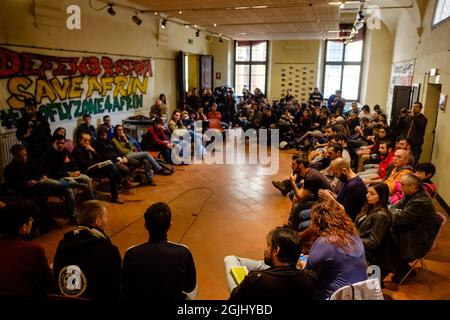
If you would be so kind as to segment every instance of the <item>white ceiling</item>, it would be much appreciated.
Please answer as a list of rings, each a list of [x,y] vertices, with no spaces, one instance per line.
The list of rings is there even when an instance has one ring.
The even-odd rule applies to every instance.
[[[328,4],[335,0],[230,0],[226,1],[218,0],[127,0],[140,9],[149,10],[145,13],[152,14],[155,10],[161,16],[195,28],[233,39],[240,40],[282,40],[305,39],[330,39],[340,37],[338,32],[329,32],[339,30],[339,24],[345,22],[353,22],[361,4],[357,1],[347,1],[341,9],[339,5]],[[397,9],[382,9],[387,7],[411,5],[416,0],[363,0],[365,6],[376,5],[382,7],[381,14],[386,11],[386,16],[396,16],[391,14]],[[261,8],[251,8],[257,6],[268,6]]]

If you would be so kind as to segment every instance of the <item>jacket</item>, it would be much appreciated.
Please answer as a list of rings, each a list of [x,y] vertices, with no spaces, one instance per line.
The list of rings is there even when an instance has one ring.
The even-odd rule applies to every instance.
[[[186,246],[173,243],[165,240],[148,242],[129,248],[125,253],[122,272],[123,290],[125,298],[159,300],[184,300],[186,297],[184,292],[190,292],[194,290],[196,285],[196,271],[194,262],[190,251]]]
[[[36,120],[31,120],[27,113],[24,113],[21,119],[18,120],[16,125],[17,129],[16,134],[17,138],[25,145],[30,156],[37,157],[35,158],[40,159],[42,155],[45,151],[51,147],[51,137],[50,126],[48,122],[40,112],[36,112]],[[30,136],[24,137],[27,132],[28,128],[32,128],[33,130]]]
[[[82,146],[78,146],[73,150],[72,155],[75,162],[79,168],[80,168],[81,172],[86,173],[88,168],[93,165],[99,162],[101,162],[101,158],[99,154],[96,152],[95,153],[88,151],[83,147]]]
[[[79,226],[74,230],[66,233],[63,239],[59,242],[54,259],[54,268],[55,282],[57,290],[68,295],[75,294],[84,289],[82,297],[98,299],[105,298],[115,298],[119,296],[120,292],[120,277],[122,260],[118,249],[102,231],[93,227]],[[85,277],[86,281],[81,283],[80,287],[73,291],[71,287],[66,285],[65,280],[68,272],[64,270],[64,267],[74,265],[78,266]]]
[[[400,181],[403,175],[413,172],[413,168],[409,165],[405,165],[399,168],[395,167],[394,167],[389,174],[385,178],[383,182],[388,186],[391,194],[395,191],[395,185],[397,181]]]
[[[230,300],[295,300],[299,301],[306,300],[312,300],[315,285],[317,278],[315,273],[309,270],[297,269],[296,266],[281,266],[279,267],[273,267],[266,270],[250,272],[244,279],[231,293]]]
[[[395,205],[391,207],[393,214],[393,233],[394,239],[400,251],[400,254],[403,259],[412,260],[424,257],[431,247],[438,228],[436,217],[436,211],[431,199],[422,188],[415,193],[404,198]]]
[[[35,243],[23,240],[19,237],[0,237],[0,297],[11,297],[24,299],[25,298],[44,298],[51,287],[52,278],[51,273],[43,247]]]
[[[69,172],[74,172],[78,170],[75,164],[71,159],[69,151],[66,149],[60,152],[56,150],[52,146],[43,156],[43,161],[44,168],[49,177],[58,180],[62,178],[70,175]]]
[[[43,176],[43,172],[40,166],[36,164],[30,159],[24,164],[20,163],[13,158],[12,162],[5,167],[4,172],[5,182],[10,188],[18,193],[26,195],[32,193],[32,187],[28,187],[28,182],[32,180],[40,180]]]
[[[393,241],[391,233],[392,220],[384,210],[378,209],[380,210],[374,210],[366,214],[359,214],[356,220],[356,226],[359,231],[361,240],[362,240],[366,256],[366,260],[369,265],[378,265],[380,269],[386,272],[392,271],[393,266],[392,265],[391,252]]]

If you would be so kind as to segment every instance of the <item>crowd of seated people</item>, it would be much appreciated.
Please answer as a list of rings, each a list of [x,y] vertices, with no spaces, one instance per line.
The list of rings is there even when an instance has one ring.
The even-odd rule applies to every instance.
[[[218,120],[221,128],[240,126],[245,129],[278,128],[283,131],[282,137],[301,152],[292,158],[292,175],[283,181],[273,181],[273,185],[292,200],[291,211],[286,213],[286,224],[268,233],[264,260],[259,261],[233,256],[225,257],[225,269],[231,299],[294,299],[298,300],[329,299],[334,292],[343,286],[367,280],[367,265],[377,264],[380,268],[382,280],[393,272],[392,282],[400,283],[409,271],[409,263],[424,256],[430,249],[438,229],[436,210],[431,200],[437,190],[431,179],[437,171],[432,163],[419,163],[420,151],[406,134],[389,128],[384,112],[377,106],[372,114],[367,104],[360,109],[354,102],[348,112],[344,112],[346,102],[339,90],[326,101],[316,87],[307,102],[299,103],[289,91],[285,97],[271,104],[258,88],[252,93],[246,89],[238,102],[231,88],[221,87],[214,90],[205,89],[199,96],[196,89],[191,90],[186,99],[183,110],[175,110],[168,119],[164,95],[160,96],[151,110],[152,122],[146,134],[147,144],[144,149],[160,152],[167,163],[172,163],[172,148],[181,158],[182,141],[172,141],[171,133],[196,139],[202,138],[193,129],[193,122]],[[165,203],[156,203],[145,212],[145,226],[149,233],[149,242],[128,249],[123,259],[104,231],[107,220],[105,207],[95,200],[90,178],[108,177],[112,202],[123,203],[119,196],[119,187],[135,187],[128,176],[141,165],[148,184],[153,185],[153,173],[168,174],[148,152],[139,150],[124,133],[121,125],[111,126],[111,119],[103,118],[104,124],[92,132],[89,115],[83,116],[83,124],[77,129],[77,145],[71,153],[66,147],[67,141],[64,130],[58,130],[52,137],[30,101],[26,111],[31,120],[28,128],[22,128],[19,135],[26,146],[14,146],[14,161],[4,170],[8,186],[20,196],[31,197],[43,212],[47,213],[46,198],[49,194],[60,193],[70,200],[66,202],[71,220],[77,224],[76,229],[67,233],[58,245],[53,268],[53,282],[42,247],[25,245],[22,239],[31,232],[33,221],[28,209],[8,204],[0,210],[1,226],[0,249],[9,245],[35,251],[35,261],[29,262],[10,250],[7,256],[17,265],[32,263],[40,266],[38,278],[24,285],[23,292],[18,292],[5,276],[9,272],[22,277],[30,271],[22,268],[8,269],[0,263],[0,283],[11,289],[1,293],[11,295],[41,297],[47,292],[91,298],[164,299],[187,299],[196,296],[196,277],[195,264],[188,248],[167,241],[167,232],[171,225],[171,211]],[[70,274],[78,274],[87,284],[82,292],[72,293],[63,283]],[[251,272],[240,284],[229,275],[232,266],[246,266]],[[34,134],[48,134],[48,145],[37,150],[29,146]],[[74,214],[73,189],[81,189],[86,196],[78,215]],[[43,156],[53,164],[40,169],[34,160]],[[302,252],[307,255],[307,262],[299,269],[298,262]],[[404,117],[415,117],[422,106],[415,102],[414,113]],[[18,218],[11,218],[12,208],[21,212]],[[200,144],[196,153],[204,156],[204,146]],[[34,289],[31,283],[40,283],[39,290]],[[405,123],[416,123],[404,118]],[[74,264],[78,270],[70,269]]]
[[[13,192],[23,199],[30,202],[36,207],[37,215],[32,233],[33,237],[47,232],[53,227],[59,226],[50,214],[49,197],[53,196],[62,197],[67,210],[67,217],[72,224],[76,222],[79,203],[85,201],[96,198],[93,186],[94,180],[108,179],[112,203],[124,204],[118,193],[124,190],[142,185],[156,186],[153,174],[166,175],[172,175],[173,169],[169,166],[163,168],[149,152],[141,150],[141,144],[125,133],[124,127],[120,124],[113,125],[110,115],[102,116],[103,123],[97,128],[91,123],[92,119],[91,114],[83,114],[82,123],[74,129],[75,143],[66,135],[67,131],[65,127],[59,127],[51,134],[49,124],[43,115],[36,109],[36,103],[34,99],[27,99],[23,117],[18,120],[16,134],[21,143],[12,147],[10,151],[13,157],[13,161],[4,168],[5,183],[2,188],[7,192]],[[156,104],[156,114],[163,116],[166,112],[165,97],[162,93]],[[170,163],[171,158],[169,153],[166,160]]]
[[[352,103],[351,108],[344,113],[340,93],[336,91],[336,96],[329,100],[328,106],[319,105],[315,99],[306,104],[302,102],[297,114],[301,113],[300,119],[306,119],[315,115],[327,114],[326,119],[318,129],[311,125],[314,121],[305,122],[309,127],[303,128],[301,136],[295,135],[296,144],[291,144],[300,152],[293,156],[291,168],[293,172],[290,178],[283,181],[272,181],[272,183],[284,196],[288,195],[293,203],[285,226],[297,232],[303,243],[303,250],[315,256],[319,238],[323,230],[314,228],[314,211],[323,206],[323,203],[332,203],[344,213],[353,229],[359,229],[354,234],[365,250],[366,265],[379,265],[382,280],[393,271],[392,282],[399,284],[410,271],[409,263],[424,256],[430,248],[439,227],[435,209],[432,199],[436,193],[436,186],[430,181],[437,171],[432,163],[419,163],[421,148],[415,147],[411,137],[421,146],[423,142],[424,125],[425,121],[420,113],[422,106],[419,102],[414,103],[411,113],[404,112],[401,120],[409,124],[409,131],[392,129],[388,126],[385,114],[377,104],[373,113],[368,105],[364,105],[360,111],[357,103]],[[291,105],[283,99],[281,116],[278,121],[285,126],[290,125],[287,116]],[[328,298],[335,288],[320,297]],[[327,273],[329,284],[336,280]],[[410,133],[415,129],[415,136]]]
[[[122,259],[118,249],[104,231],[108,223],[108,213],[103,202],[96,200],[88,200],[82,204],[77,219],[78,223],[73,230],[67,232],[58,244],[52,265],[48,264],[44,248],[38,244],[25,240],[31,231],[34,220],[33,212],[30,207],[21,202],[16,202],[0,206],[0,269],[0,297],[19,299],[42,299],[56,297],[64,297],[80,299],[110,300],[123,299],[173,300],[195,299],[197,294],[196,268],[190,251],[186,246],[169,242],[167,238],[167,233],[172,224],[172,214],[168,205],[160,202],[150,206],[144,214],[144,224],[148,234],[148,241],[129,248]]]

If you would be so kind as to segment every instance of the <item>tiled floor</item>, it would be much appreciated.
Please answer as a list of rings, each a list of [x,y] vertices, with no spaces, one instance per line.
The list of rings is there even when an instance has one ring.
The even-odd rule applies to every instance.
[[[194,165],[177,167],[174,176],[156,176],[157,187],[139,187],[121,196],[127,203],[123,205],[107,203],[109,225],[108,232],[123,254],[128,247],[147,240],[147,234],[143,225],[143,214],[148,206],[157,201],[170,202],[173,214],[173,226],[169,233],[169,240],[177,242],[187,230],[182,242],[191,248],[198,271],[199,299],[226,299],[229,295],[226,284],[223,263],[223,257],[230,254],[258,259],[263,257],[266,233],[274,227],[283,224],[287,219],[291,202],[272,187],[271,180],[287,178],[290,173],[290,153],[285,151],[280,154],[280,170],[275,176],[265,176],[260,174],[260,168],[256,165]],[[432,291],[428,288],[425,274],[421,272],[415,278],[408,280],[400,287],[395,286],[391,281],[386,281],[385,295],[393,299],[450,299],[450,229],[448,223],[444,228],[436,249],[428,255],[427,259],[432,285]],[[33,241],[41,243],[45,248],[50,262],[52,262],[57,243],[71,227],[67,226],[60,230],[55,230]],[[208,197],[210,197],[199,216],[194,216]],[[194,222],[192,228],[187,229]]]

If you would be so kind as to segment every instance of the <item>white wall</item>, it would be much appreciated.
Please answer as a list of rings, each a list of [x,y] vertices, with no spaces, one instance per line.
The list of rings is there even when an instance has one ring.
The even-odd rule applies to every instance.
[[[436,80],[433,78],[428,78],[426,74],[432,68],[437,68],[440,75],[440,82],[442,86],[441,92],[450,95],[450,54],[449,50],[450,46],[450,20],[434,29],[431,28],[431,23],[434,10],[435,1],[430,1],[426,4],[423,21],[417,18],[419,15],[416,5],[411,13],[404,11],[399,14],[397,26],[395,32],[395,37],[392,62],[396,62],[411,59],[415,59],[415,68],[413,78],[413,82],[421,84],[421,92],[420,99],[423,103],[427,100],[423,93],[427,91],[427,82]],[[448,142],[450,138],[450,110],[448,106],[446,112],[439,111],[437,117],[435,138],[433,146],[429,145],[433,140],[432,133],[433,129],[431,126],[427,128],[427,132],[425,136],[424,153],[432,153],[431,160],[436,165],[437,171],[436,175],[433,179],[438,187],[438,192],[445,201],[450,205],[450,175],[448,171],[448,163],[450,163],[450,150]],[[423,112],[425,116],[429,116],[433,114],[437,107],[436,105],[426,105],[425,103]],[[417,30],[421,25],[423,28],[423,34],[419,38]]]

